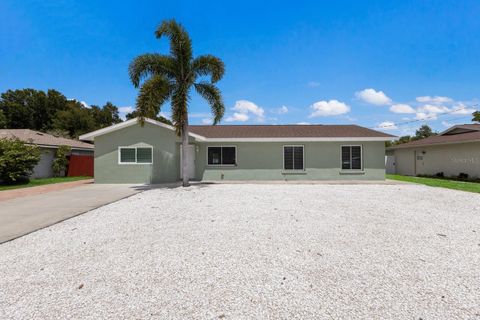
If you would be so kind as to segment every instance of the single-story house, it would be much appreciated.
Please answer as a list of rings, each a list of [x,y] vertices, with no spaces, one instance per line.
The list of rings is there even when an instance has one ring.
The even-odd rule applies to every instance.
[[[387,149],[387,167],[389,172],[404,175],[435,175],[442,172],[444,176],[457,176],[461,173],[469,174],[469,177],[480,177],[480,124],[465,124],[463,125],[456,125],[435,136],[394,146]]]
[[[71,156],[78,156],[81,161],[85,161],[85,158],[92,157],[94,148],[92,144],[76,140],[64,138],[41,132],[28,129],[0,129],[0,139],[5,138],[17,138],[28,144],[36,144],[41,150],[41,157],[39,162],[35,167],[31,176],[33,178],[47,178],[53,176],[52,163],[55,158],[55,153],[59,146],[67,145],[71,147]]]
[[[193,180],[202,181],[225,180],[335,180],[340,179],[385,180],[385,141],[392,140],[394,136],[354,125],[190,125],[188,167],[188,176]],[[181,179],[181,141],[172,126],[146,118],[143,128],[136,119],[132,119],[127,121],[80,136],[81,141],[94,141],[95,147],[94,161],[95,183],[144,183],[151,184],[177,181]]]

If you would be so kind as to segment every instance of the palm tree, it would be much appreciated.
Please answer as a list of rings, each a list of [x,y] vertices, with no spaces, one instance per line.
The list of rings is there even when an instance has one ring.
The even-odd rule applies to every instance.
[[[176,130],[182,141],[182,160],[183,186],[189,186],[189,179],[186,174],[187,170],[188,127],[188,106],[190,98],[190,92],[192,88],[209,103],[213,116],[213,124],[217,124],[222,118],[225,110],[220,90],[214,84],[224,76],[224,63],[218,58],[212,55],[203,55],[196,58],[193,57],[191,39],[182,25],[173,20],[164,20],[154,34],[158,40],[164,36],[170,40],[170,55],[154,54],[144,54],[137,57],[132,61],[129,67],[130,78],[135,87],[140,88],[136,103],[136,110],[139,116],[139,121],[143,126],[145,117],[156,117],[160,111],[161,106],[167,101],[171,101],[172,120]]]

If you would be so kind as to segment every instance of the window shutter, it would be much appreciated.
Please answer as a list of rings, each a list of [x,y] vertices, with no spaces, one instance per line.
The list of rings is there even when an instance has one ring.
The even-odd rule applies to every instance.
[[[285,146],[284,149],[284,169],[287,170],[292,170],[294,169],[293,162],[293,153],[294,148],[289,146]]]
[[[137,148],[137,163],[152,163],[152,148]]]
[[[136,161],[136,157],[135,148],[124,148],[120,149],[120,162],[123,163],[135,163]]]

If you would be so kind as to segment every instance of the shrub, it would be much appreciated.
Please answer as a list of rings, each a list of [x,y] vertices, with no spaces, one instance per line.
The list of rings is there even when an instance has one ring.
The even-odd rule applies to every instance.
[[[439,172],[435,174],[435,176],[440,178],[444,178],[444,172]]]
[[[65,171],[68,164],[68,160],[67,157],[70,153],[71,151],[71,147],[69,146],[63,145],[58,148],[55,154],[55,158],[52,163],[52,169],[55,176],[60,176],[65,174]]]
[[[40,159],[40,150],[37,146],[25,144],[25,143],[18,139],[0,139],[0,180],[6,183],[11,183],[20,182],[25,179],[27,180],[33,169]]]
[[[458,178],[459,179],[463,180],[467,180],[469,177],[470,176],[466,173],[459,173]]]

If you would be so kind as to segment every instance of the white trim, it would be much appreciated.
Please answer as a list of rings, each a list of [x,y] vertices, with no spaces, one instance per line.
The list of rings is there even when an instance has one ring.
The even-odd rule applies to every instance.
[[[290,173],[294,173],[296,172],[301,173],[305,172],[306,163],[305,158],[305,146],[303,145],[283,145],[282,148],[282,155],[283,153],[282,162],[282,171],[285,172]],[[302,147],[302,151],[303,155],[302,156],[303,168],[301,169],[286,169],[285,166],[285,158],[284,160],[285,152],[285,147]],[[292,154],[293,158],[293,167],[295,167],[294,162],[294,153]]]
[[[390,141],[397,137],[289,137],[283,138],[205,138],[204,142],[335,142],[339,142],[374,141]]]
[[[117,150],[118,156],[118,164],[121,165],[149,165],[153,164],[153,147],[149,146],[119,146]],[[140,148],[150,148],[152,157],[151,158],[151,162],[144,162],[138,163],[137,160],[137,149]],[[135,162],[121,162],[121,154],[120,150],[122,149],[135,149]]]
[[[363,157],[364,159],[363,149],[363,145],[341,145],[340,148],[340,169],[342,173],[354,173],[358,172],[359,173],[364,172],[364,164]],[[343,169],[342,149],[343,147],[360,147],[361,164],[361,168],[359,169]],[[352,166],[352,149],[350,148],[350,166]]]
[[[235,145],[207,145],[206,148],[206,161],[207,167],[234,167],[238,165],[237,152],[237,146]],[[208,161],[208,149],[211,148],[215,148],[213,147],[218,147],[222,148],[227,147],[231,147],[235,148],[235,164],[209,164]],[[221,156],[222,158],[222,154],[221,152]]]
[[[85,134],[80,136],[78,140],[94,141],[94,138],[108,133],[116,131],[120,129],[132,126],[138,123],[138,118],[134,118],[120,123]],[[145,118],[145,122],[174,131],[176,129],[172,126],[149,118]],[[198,140],[204,140],[204,137],[193,133],[189,133],[189,136],[196,138]]]

